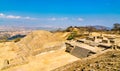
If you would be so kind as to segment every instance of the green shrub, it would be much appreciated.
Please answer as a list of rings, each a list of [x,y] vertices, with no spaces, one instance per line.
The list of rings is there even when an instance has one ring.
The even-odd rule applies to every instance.
[[[74,31],[68,36],[67,40],[71,40],[75,38],[77,35],[77,33],[78,32]]]
[[[18,38],[14,39],[14,42],[16,42],[20,41],[21,38]]]

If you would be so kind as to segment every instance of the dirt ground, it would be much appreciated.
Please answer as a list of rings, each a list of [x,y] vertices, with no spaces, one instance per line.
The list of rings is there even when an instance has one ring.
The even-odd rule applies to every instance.
[[[62,67],[56,69],[53,71],[120,71],[120,51],[115,50],[112,50],[108,51],[102,54],[95,57],[96,58],[93,57],[89,58],[76,61],[72,63],[66,65]]]
[[[64,49],[62,49],[60,50],[52,51],[40,54],[35,56],[29,57],[29,63],[28,64],[20,65],[21,66],[12,67],[8,69],[2,71],[49,71],[54,69],[65,65],[69,63],[71,63],[80,59],[73,56],[68,53],[65,52]]]

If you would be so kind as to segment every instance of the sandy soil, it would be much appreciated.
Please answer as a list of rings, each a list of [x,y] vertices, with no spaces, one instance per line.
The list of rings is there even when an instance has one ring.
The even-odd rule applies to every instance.
[[[40,54],[35,56],[29,57],[29,61],[30,60],[28,64],[18,66],[9,68],[9,69],[4,70],[7,71],[49,71],[54,69],[58,67],[60,67],[69,63],[73,63],[71,62],[76,61],[80,59],[73,56],[68,53],[64,52],[64,49],[60,49],[62,50],[52,51]]]

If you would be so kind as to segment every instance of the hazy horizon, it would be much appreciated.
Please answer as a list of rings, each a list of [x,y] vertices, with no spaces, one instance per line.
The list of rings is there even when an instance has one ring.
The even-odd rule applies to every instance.
[[[110,27],[112,27],[114,23],[120,23],[120,4],[120,0],[84,0],[43,0],[22,0],[10,0],[12,1],[6,0],[0,0],[0,26],[16,26],[33,27],[39,27],[60,28],[64,28],[70,26],[79,26],[96,25],[100,25]]]

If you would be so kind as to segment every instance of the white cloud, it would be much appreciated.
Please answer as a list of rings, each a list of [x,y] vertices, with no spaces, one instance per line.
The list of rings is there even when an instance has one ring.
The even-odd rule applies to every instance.
[[[65,21],[63,20],[68,20],[68,17],[62,17],[64,18],[60,18],[60,20]]]
[[[54,18],[50,18],[47,20],[55,21],[58,19],[56,18],[52,17]]]
[[[43,20],[48,21],[46,20],[51,21],[63,21],[68,20],[68,17],[58,17],[60,18],[56,17],[46,18],[35,18],[27,16],[26,17],[22,16],[14,15],[8,15],[1,13],[0,14],[0,18],[9,19],[19,19],[32,20]]]
[[[28,16],[23,19],[32,20],[37,20],[37,18],[32,18]]]
[[[9,15],[7,16],[6,17],[6,18],[11,19],[19,19],[23,17],[19,16]]]
[[[4,18],[6,16],[2,13],[0,13],[0,18]]]
[[[54,18],[48,18],[48,20],[53,21],[59,20],[60,21],[68,20],[68,18],[66,17],[58,18],[52,17]]]
[[[4,14],[2,13],[0,13],[0,17],[4,16]]]
[[[81,22],[85,20],[82,18],[78,18],[78,21],[82,21]]]
[[[32,19],[29,17],[25,17],[25,19]]]
[[[11,19],[21,19],[34,20],[38,18],[25,17],[13,15],[6,15],[2,13],[0,13],[0,18],[4,18]]]

